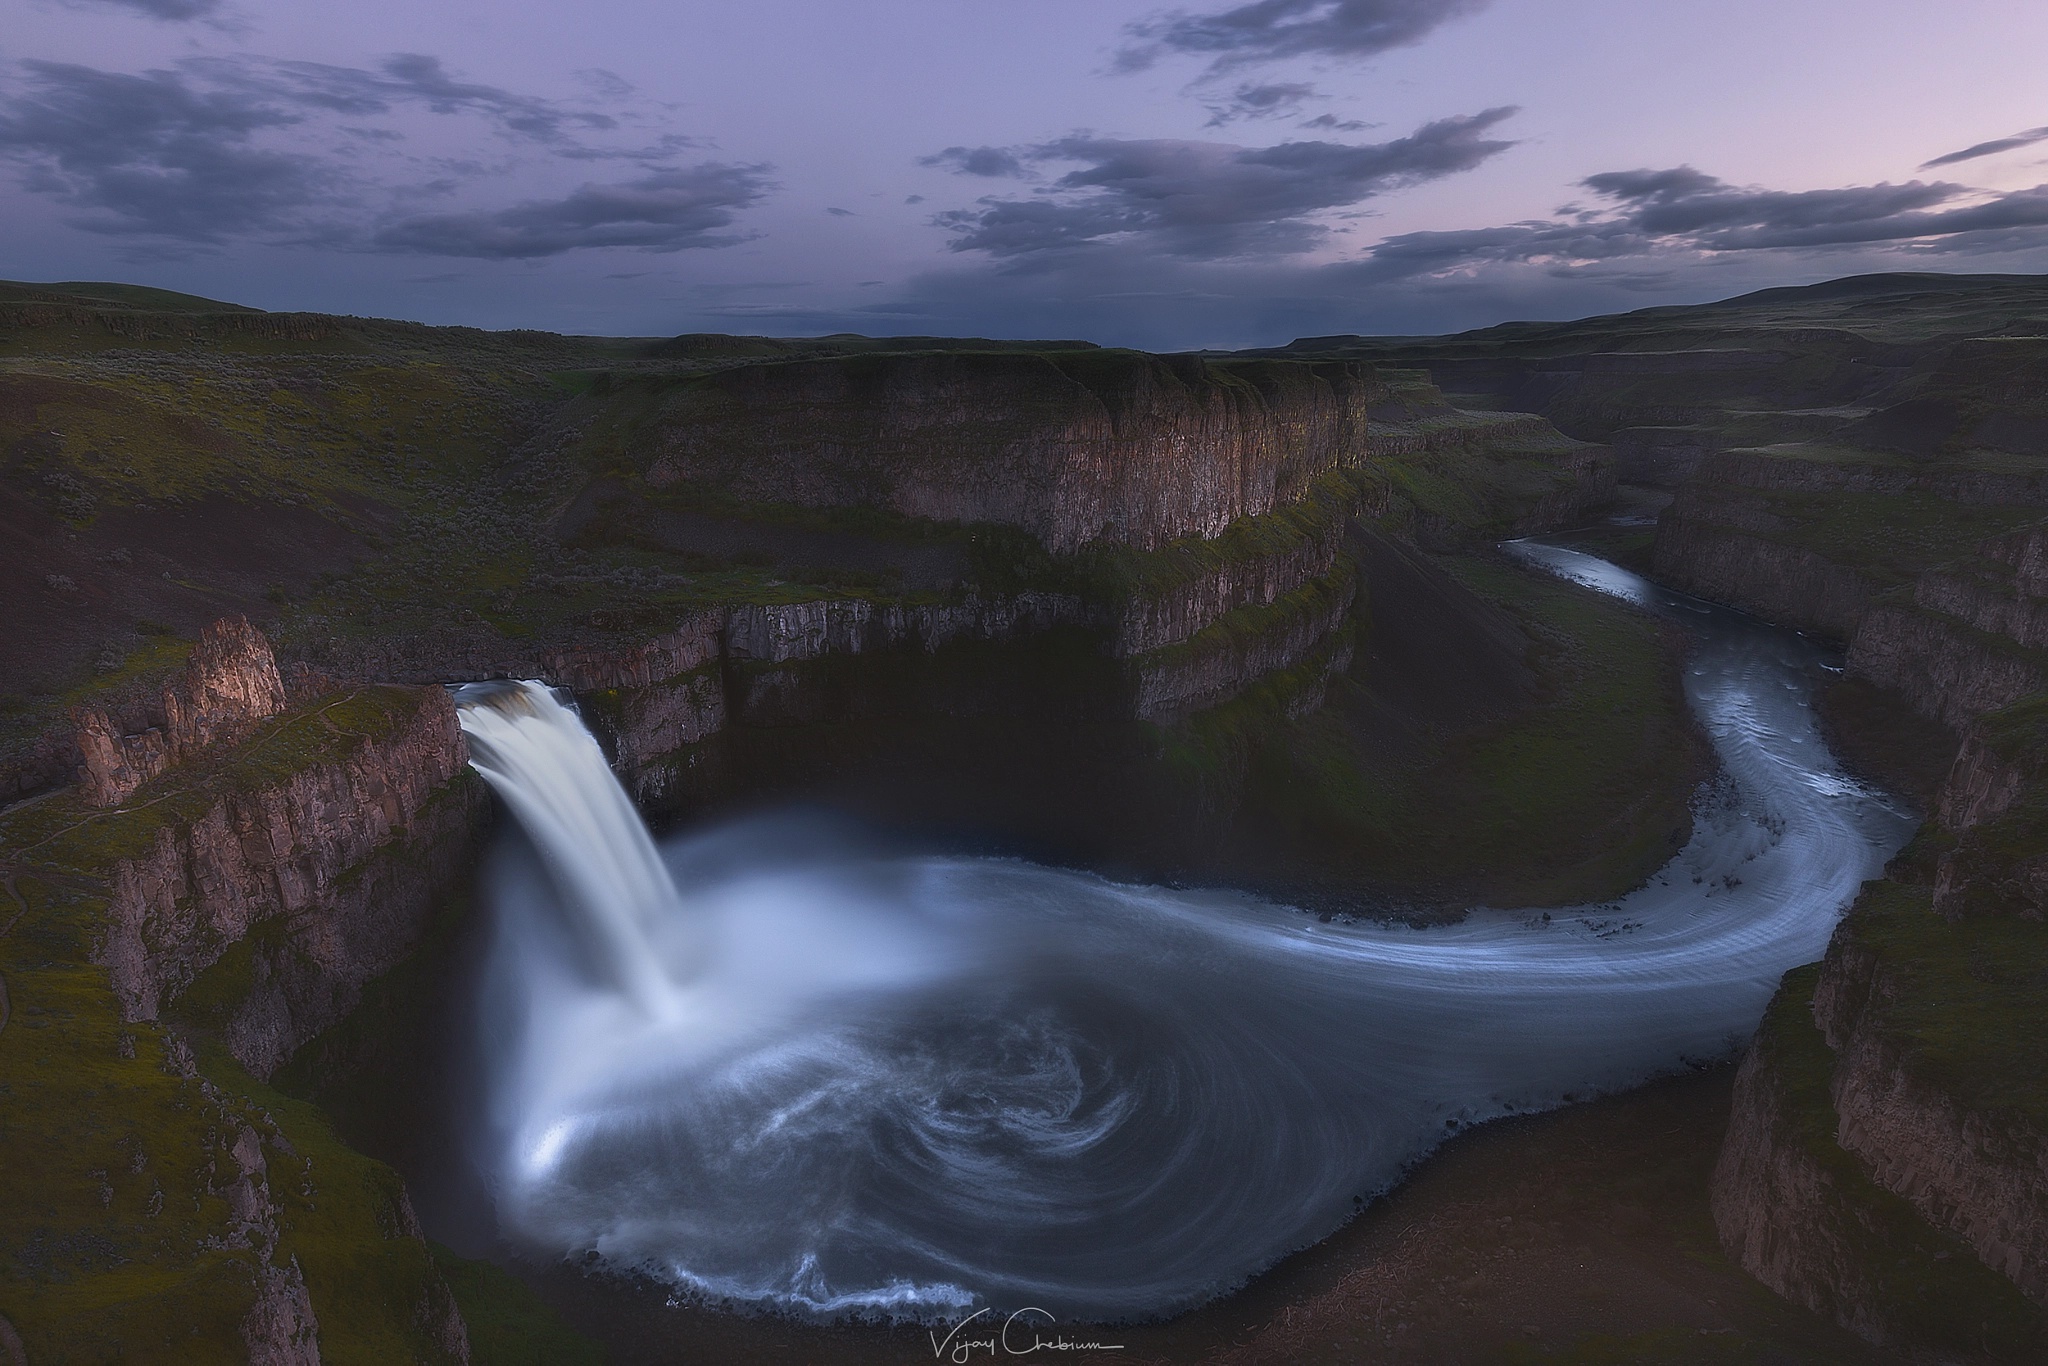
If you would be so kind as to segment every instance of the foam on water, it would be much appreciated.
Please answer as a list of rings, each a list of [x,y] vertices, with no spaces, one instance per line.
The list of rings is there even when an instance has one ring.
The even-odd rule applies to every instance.
[[[1017,861],[882,853],[827,825],[790,816],[686,834],[655,850],[577,718],[539,685],[480,685],[458,698],[478,763],[529,835],[494,852],[489,878],[496,927],[483,982],[489,1116],[477,1140],[506,1236],[545,1254],[586,1254],[713,1297],[812,1314],[946,1315],[970,1306],[1040,1306],[1068,1319],[1166,1314],[1208,1298],[1329,1232],[1460,1125],[1625,1086],[1740,1047],[1784,969],[1818,957],[1840,912],[1910,832],[1907,816],[1839,771],[1809,709],[1818,654],[1801,638],[1667,592],[1589,556],[1523,543],[1528,560],[1686,621],[1698,639],[1685,683],[1727,776],[1698,812],[1692,841],[1649,884],[1617,902],[1543,916],[1490,910],[1443,929],[1330,923],[1244,895],[1127,885]]]

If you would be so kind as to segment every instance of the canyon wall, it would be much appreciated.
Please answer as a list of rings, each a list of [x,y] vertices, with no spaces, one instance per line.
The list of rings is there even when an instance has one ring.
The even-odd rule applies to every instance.
[[[1660,522],[1654,563],[1667,582],[1844,643],[1848,673],[1885,689],[1962,739],[1928,826],[1842,922],[1818,971],[1789,976],[1744,1065],[1714,1187],[1715,1223],[1730,1254],[1776,1291],[1913,1360],[2017,1360],[2048,1328],[2048,1150],[2039,1098],[2048,1078],[2026,1041],[2038,1031],[2026,985],[2048,956],[2037,930],[2048,901],[2048,792],[2040,782],[2048,739],[2041,715],[2048,670],[2048,534],[2042,528],[2044,475],[2005,456],[1947,453],[1910,440],[1920,419],[1906,402],[1843,431],[1911,456],[1813,446],[1707,453]]]
[[[25,1238],[0,1269],[30,1359],[232,1360],[311,1366],[335,1353],[454,1366],[469,1361],[468,1329],[393,1172],[347,1148],[308,1106],[255,1088],[301,1045],[355,1008],[364,984],[406,957],[470,865],[489,806],[471,774],[449,694],[441,687],[359,686],[294,699],[264,637],[243,620],[212,623],[138,733],[125,733],[109,707],[79,711],[86,765],[75,787],[0,812],[0,859],[15,912],[0,935],[14,1025],[0,1041],[0,1081],[34,1123],[7,1123],[0,1215]],[[84,1281],[99,1309],[81,1319],[74,1286]],[[90,1234],[67,1232],[90,1209]]]
[[[1870,917],[1850,917],[1829,946],[1812,998],[1812,1015],[1833,1058],[1831,1098],[1839,1122],[1835,1138],[1842,1150],[1857,1155],[1875,1183],[1907,1200],[1926,1222],[1957,1235],[1984,1264],[2008,1278],[2035,1303],[2048,1307],[2048,1136],[2019,1109],[1986,1107],[1956,1095],[1939,1067],[1915,1055],[1913,1029],[1899,1027],[1894,1013],[1913,1014],[1915,978],[1926,966],[1887,953],[1887,940]]]
[[[1661,518],[1654,544],[1653,574],[1659,581],[1704,598],[1736,605],[1776,622],[1838,640],[1850,638],[1864,618],[1872,588],[1862,575],[1813,551],[1766,538],[1763,527],[1732,525],[1727,521],[1702,518],[1684,491]]]
[[[1835,1059],[1808,1010],[1820,969],[1809,967],[1789,973],[1738,1072],[1729,1129],[1710,1182],[1710,1206],[1719,1237],[1730,1256],[1773,1291],[1911,1362],[1941,1363],[2021,1361],[2039,1341],[2048,1318],[1938,1222],[1929,1222],[1891,1182],[1880,1183],[1837,1135],[1852,1126],[1847,1113],[1839,1120],[1828,1088]]]
[[[2048,782],[2048,696],[2038,692],[1992,711],[1983,669],[1954,651],[1929,655],[1923,671],[1905,680],[1917,705],[1960,724],[1963,739],[1928,824],[1837,927],[1822,965],[1788,977],[1745,1064],[1713,1193],[1716,1224],[1732,1256],[1772,1287],[1878,1343],[1924,1360],[2024,1359],[1996,1342],[2039,1343],[2048,1332],[2048,1070],[2039,1051],[2039,982],[2048,979]],[[1860,647],[1882,609],[1874,609],[1857,638]]]
[[[2045,532],[2028,524],[2048,508],[2041,476],[2018,470],[1916,467],[1883,456],[1789,450],[1726,450],[1706,456],[1660,520],[1654,551],[1655,572],[1664,582],[1845,644],[1850,673],[1901,694],[1919,712],[1954,729],[2048,685],[2048,579],[2043,573]]]
[[[108,888],[107,918],[96,953],[127,1021],[154,1020],[206,970],[234,957],[233,981],[214,980],[206,1004],[236,1059],[264,1078],[307,1039],[351,1010],[361,985],[406,956],[444,888],[461,874],[485,807],[445,688],[355,685],[291,708],[270,645],[244,618],[209,625],[181,676],[164,693],[163,724],[124,736],[102,709],[80,709],[80,802],[105,813],[82,822],[78,834],[97,843]]]
[[[1297,499],[1316,475],[1363,460],[1370,368],[1338,363],[1218,361],[1093,350],[1067,352],[906,354],[748,366],[661,386],[646,395],[627,442],[654,487],[691,486],[716,490],[721,497],[825,507],[872,507],[943,522],[1004,524],[1024,528],[1057,553],[1100,542],[1151,549],[1183,537],[1214,537],[1239,518],[1261,515]]]

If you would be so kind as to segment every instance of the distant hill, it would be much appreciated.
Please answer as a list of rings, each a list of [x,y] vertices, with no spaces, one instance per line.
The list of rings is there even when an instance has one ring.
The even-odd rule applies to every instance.
[[[46,284],[0,281],[0,301],[35,300],[74,302],[80,301],[102,306],[109,304],[143,311],[187,313],[256,313],[264,311],[245,306],[152,287],[108,282],[61,282]]]
[[[1438,337],[1339,335],[1304,338],[1271,350],[1274,354],[1417,355],[1553,354],[1590,349],[1679,349],[1700,344],[1705,337],[1726,340],[1741,332],[1780,333],[1790,330],[1831,329],[1894,345],[1923,345],[1962,338],[2048,334],[2048,275],[1954,275],[1935,273],[1889,273],[1847,277],[1814,285],[1767,289],[1699,305],[1664,306],[1561,322],[1511,322]]]

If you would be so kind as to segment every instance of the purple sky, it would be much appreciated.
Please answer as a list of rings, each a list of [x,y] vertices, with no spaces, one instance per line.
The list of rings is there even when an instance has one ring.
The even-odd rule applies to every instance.
[[[525,0],[357,0],[322,6],[243,0],[0,0],[0,278],[132,280],[264,306],[612,334],[694,331],[1069,336],[1159,348],[1256,345],[1325,332],[1424,332],[1705,299],[1870,269],[2048,270],[2048,7],[2037,0],[1270,0],[1169,9],[1136,0]]]

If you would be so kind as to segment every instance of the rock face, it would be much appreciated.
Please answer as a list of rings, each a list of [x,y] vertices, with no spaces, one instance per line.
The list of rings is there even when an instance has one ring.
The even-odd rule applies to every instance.
[[[1986,537],[2017,506],[2040,503],[2041,479],[2035,474],[1790,450],[1726,451],[1706,457],[1659,527],[1655,563],[1677,585],[1846,642],[1848,672],[1896,693],[1923,715],[1961,732],[1964,741],[1935,804],[1935,822],[1841,923],[1818,974],[1789,978],[1745,1064],[1713,1197],[1722,1242],[1759,1280],[1871,1340],[1922,1360],[2024,1359],[2021,1349],[1995,1347],[1997,1322],[2014,1342],[2038,1345],[2048,1327],[2048,1138],[2020,1100],[2041,1084],[2039,1062],[2014,1035],[2031,1027],[2003,974],[2028,972],[2025,930],[1987,949],[1984,918],[2037,920],[2048,911],[2048,792],[2039,781],[2048,751],[2048,531],[2037,525]],[[1856,427],[1861,440],[1880,435],[1924,463],[1939,447],[1913,447],[1916,417],[1905,403]],[[1957,1268],[1988,1270],[1991,1283],[1956,1281]]]
[[[653,398],[654,413],[633,435],[652,484],[713,486],[729,497],[827,507],[873,506],[916,518],[1020,526],[1058,553],[1100,541],[1149,549],[1185,536],[1214,537],[1239,518],[1261,515],[1296,499],[1317,475],[1364,460],[1370,369],[1345,363],[1221,362],[1120,352],[909,354],[746,366],[674,385]]]
[[[2010,640],[1974,630],[1954,617],[1913,606],[1888,604],[1870,609],[1850,641],[1847,664],[1854,674],[1901,693],[1920,713],[1956,728],[1975,717],[2002,708],[2048,684],[2048,666]]]
[[[1935,817],[1945,829],[1961,832],[2001,815],[2016,803],[2031,772],[2002,753],[1980,727],[1973,726],[1964,732],[1962,742],[1949,775],[1937,799]]]
[[[227,1152],[236,1170],[225,1191],[230,1214],[226,1242],[231,1246],[249,1247],[260,1255],[256,1299],[241,1323],[241,1332],[252,1366],[319,1366],[318,1324],[301,1270],[295,1258],[279,1262],[277,1256],[279,1208],[270,1195],[262,1138],[253,1127],[244,1126],[235,1135]]]
[[[1885,1009],[1906,994],[1887,974],[1881,955],[1860,938],[1853,919],[1832,942],[1813,999],[1813,1014],[1836,1061],[1831,1086],[1841,1148],[1860,1157],[1876,1183],[1907,1200],[1932,1225],[1954,1232],[1990,1267],[2007,1277],[2035,1302],[2048,1307],[2048,1137],[2015,1115],[1996,1116],[1967,1108],[1908,1065],[1902,1049],[1883,1029]]]
[[[1240,609],[1268,606],[1335,570],[1349,518],[1341,514],[1305,529],[1297,540],[1266,553],[1226,559],[1207,570],[1154,593],[1131,593],[1116,620],[1113,650],[1118,657],[1129,658],[1183,643]]]
[[[1180,643],[1139,657],[1136,663],[1134,714],[1145,721],[1169,722],[1236,697],[1261,680],[1290,670],[1319,655],[1319,677],[1292,704],[1297,711],[1310,711],[1322,705],[1322,682],[1351,664],[1349,641],[1335,639],[1351,608],[1356,579],[1348,563],[1326,577],[1311,582],[1267,606],[1227,617]]]
[[[1704,459],[1723,445],[1720,435],[1709,428],[1683,426],[1669,427],[1646,426],[1617,429],[1609,438],[1616,455],[1618,479],[1634,484],[1675,489],[1693,479]]]
[[[145,726],[127,735],[103,707],[83,707],[74,714],[77,748],[82,758],[79,780],[86,799],[96,806],[114,806],[167,768],[211,746],[240,739],[259,722],[285,709],[286,693],[268,642],[243,616],[220,619],[204,628],[181,676],[164,689]]]
[[[1850,673],[1903,695],[1919,713],[1956,728],[2048,685],[2048,532],[2037,526],[1986,539],[1944,543],[1934,530],[1948,524],[1981,525],[1985,514],[1962,511],[1973,506],[2009,507],[2042,500],[2034,475],[2009,488],[1996,471],[1929,471],[1870,456],[1868,463],[1732,449],[1707,455],[1660,520],[1654,551],[1655,574],[1678,587],[1847,644]],[[1901,570],[1881,545],[1887,535],[1930,540]],[[1832,529],[1815,544],[1806,527],[1833,517]]]
[[[240,1001],[227,1003],[226,1036],[232,1052],[253,1074],[265,1078],[308,1038],[347,1013],[362,983],[400,961],[416,939],[436,895],[459,864],[481,810],[479,795],[465,777],[466,755],[445,689],[394,689],[374,698],[351,692],[302,716],[300,725],[325,727],[346,700],[353,720],[372,713],[390,731],[365,735],[333,757],[281,773],[274,783],[220,793],[193,818],[159,824],[147,852],[113,864],[110,921],[101,952],[126,1019],[151,1019],[202,970],[237,948],[248,958]]]
[[[166,726],[123,741],[123,752],[145,754],[166,786],[129,810],[115,805],[137,795],[134,765],[88,770],[81,795],[110,812],[111,839],[143,846],[108,860],[109,914],[98,952],[126,1020],[153,1019],[204,970],[233,954],[236,981],[227,997],[210,1003],[232,1051],[256,1076],[267,1076],[306,1039],[347,1012],[364,982],[398,962],[414,943],[436,896],[458,867],[483,809],[448,693],[442,688],[358,688],[337,692],[283,715],[285,694],[269,643],[244,620],[209,626],[181,681],[165,692]],[[106,754],[107,714],[92,710],[81,717],[81,749]]]
[[[1789,974],[1737,1076],[1730,1126],[1711,1180],[1710,1206],[1720,1240],[1733,1259],[1775,1292],[1912,1361],[1932,1363],[2020,1361],[2039,1340],[2048,1318],[1938,1225],[1924,1221],[1891,1180],[1878,1184],[1854,1153],[1837,1144],[1827,1079],[1833,1058],[1807,1011],[1817,971],[1808,967]],[[1855,1123],[1845,1111],[1839,1124],[1847,1132]]]
[[[1712,517],[1706,516],[1696,493],[1684,489],[1661,519],[1653,551],[1657,579],[1702,597],[1739,605],[1775,621],[1844,641],[1850,638],[1862,621],[1872,593],[1871,585],[1859,574],[1804,548],[1769,539],[1764,533],[1776,528],[1761,514],[1743,526],[1724,503],[1716,506]]]
[[[1799,1123],[1802,1097],[1794,1095],[1783,1052],[1790,1043],[1767,1025],[1746,1055],[1737,1076],[1729,1128],[1712,1177],[1709,1197],[1721,1244],[1746,1271],[1784,1298],[1835,1320],[1867,1340],[1882,1344],[1897,1341],[1885,1311],[1885,1288],[1869,1272],[1865,1255],[1872,1231],[1839,1197],[1840,1170],[1815,1150]]]
[[[1977,547],[1978,553],[1922,575],[1913,584],[1910,604],[1890,601],[1869,611],[1851,643],[1849,666],[1864,677],[1899,691],[1922,713],[1957,727],[2048,686],[2048,573],[2044,573],[2044,556],[2048,556],[2048,532],[2030,527],[2012,535],[1994,538]]]

